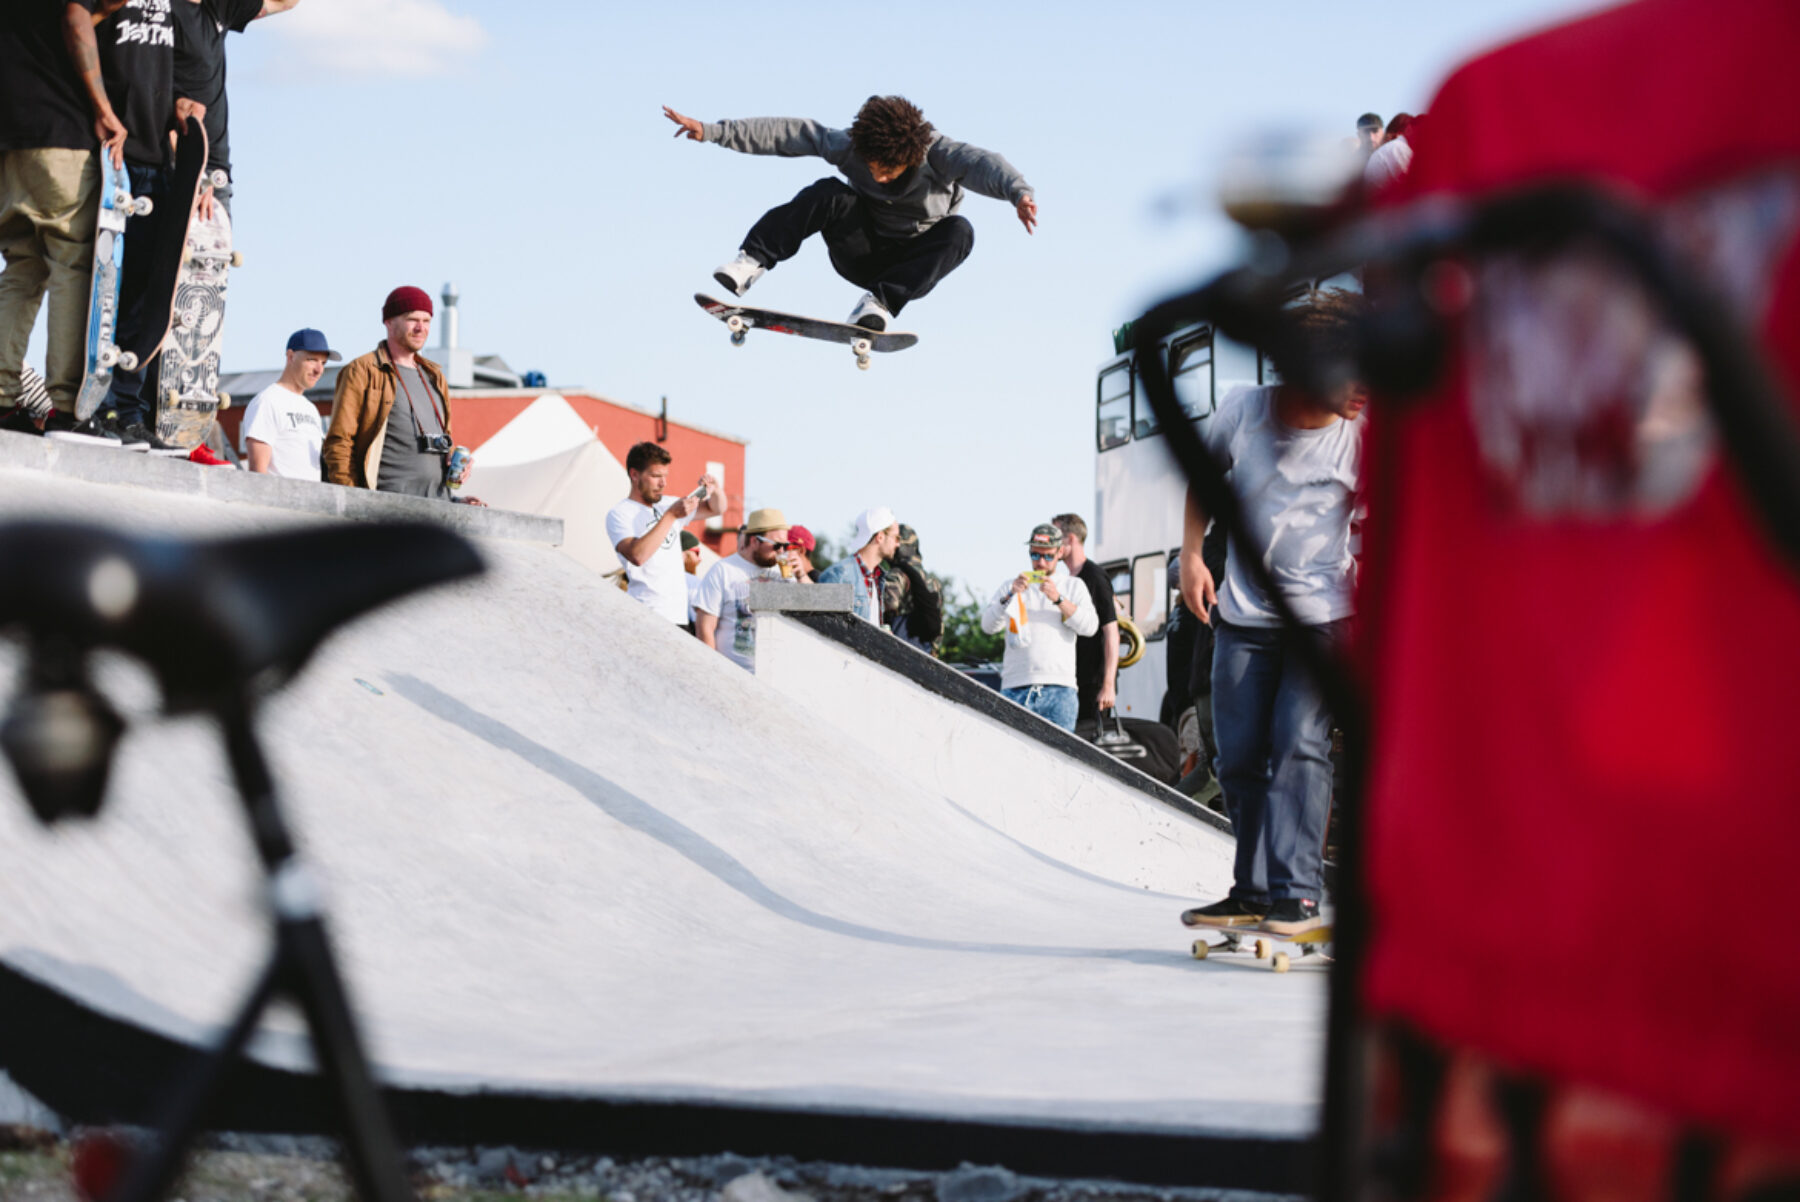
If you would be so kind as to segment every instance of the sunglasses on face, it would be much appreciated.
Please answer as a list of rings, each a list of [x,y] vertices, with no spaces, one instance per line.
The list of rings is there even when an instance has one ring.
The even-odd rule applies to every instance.
[[[784,550],[794,545],[793,543],[782,541],[777,541],[760,534],[751,535],[752,538],[769,545],[779,550]]]
[[[1046,560],[1051,560],[1055,558],[1055,552],[1035,552],[1029,552],[1029,559],[1033,561]]]

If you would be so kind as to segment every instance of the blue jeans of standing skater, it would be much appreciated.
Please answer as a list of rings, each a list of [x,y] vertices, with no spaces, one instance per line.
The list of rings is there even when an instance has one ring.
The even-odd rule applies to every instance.
[[[1211,694],[1218,755],[1216,771],[1236,837],[1234,897],[1258,904],[1289,898],[1321,899],[1323,892],[1323,849],[1332,795],[1331,720],[1323,695],[1287,642],[1291,636],[1279,629],[1235,626],[1216,620]],[[1307,628],[1305,636],[1334,647],[1343,637],[1346,619]]]
[[[1073,731],[1076,721],[1079,701],[1077,690],[1069,686],[1039,684],[1001,690],[1003,696],[1065,730]]]

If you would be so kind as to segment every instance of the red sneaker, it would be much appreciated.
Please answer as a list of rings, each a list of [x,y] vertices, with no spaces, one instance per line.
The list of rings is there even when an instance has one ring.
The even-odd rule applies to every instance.
[[[233,466],[230,461],[217,455],[206,445],[206,444],[202,443],[195,447],[188,457],[191,462],[208,466]]]

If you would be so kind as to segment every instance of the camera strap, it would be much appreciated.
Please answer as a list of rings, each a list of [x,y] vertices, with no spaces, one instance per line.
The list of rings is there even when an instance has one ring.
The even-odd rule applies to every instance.
[[[416,406],[405,380],[405,375],[401,365],[393,364],[395,376],[401,390],[405,396],[414,421],[416,434],[421,436],[425,433],[419,421]],[[432,388],[428,379],[415,364],[413,371],[417,372],[427,394],[428,402],[434,413],[438,417],[437,405],[431,401]],[[446,402],[446,412],[439,417],[439,433],[448,435],[447,408]]]

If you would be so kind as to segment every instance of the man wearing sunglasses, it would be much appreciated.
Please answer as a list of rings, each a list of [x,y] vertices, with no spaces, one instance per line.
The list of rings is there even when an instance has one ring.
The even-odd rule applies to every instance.
[[[1099,627],[1098,616],[1085,584],[1061,563],[1062,534],[1053,524],[1036,525],[1026,545],[1032,566],[1002,587],[980,612],[981,629],[990,634],[1006,631],[1002,673],[1002,695],[1066,730],[1074,730],[1077,713],[1076,642],[1079,637],[1093,635]]]
[[[696,634],[704,644],[717,650],[748,671],[754,672],[755,640],[755,617],[747,605],[750,581],[761,579],[780,579],[778,564],[789,544],[787,523],[780,509],[766,508],[752,512],[746,520],[743,539],[737,552],[716,562],[704,578],[694,602]]]

